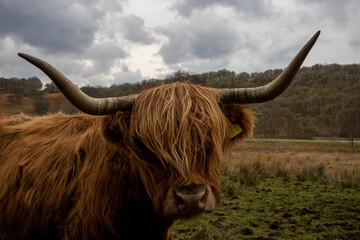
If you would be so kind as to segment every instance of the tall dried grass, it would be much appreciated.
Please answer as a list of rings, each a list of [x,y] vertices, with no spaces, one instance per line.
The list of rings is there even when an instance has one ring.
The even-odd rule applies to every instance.
[[[223,175],[227,176],[237,181],[241,184],[250,185],[256,185],[260,179],[271,177],[280,177],[286,180],[294,179],[300,181],[304,181],[308,180],[312,181],[331,182],[339,184],[343,187],[351,187],[360,188],[360,153],[355,153],[340,151],[325,152],[315,148],[309,149],[300,147],[285,149],[281,148],[281,152],[277,146],[275,149],[260,147],[261,150],[256,150],[256,148],[248,148],[245,144],[250,144],[254,145],[255,143],[244,143],[240,147],[229,153],[227,159],[223,164],[222,171]],[[262,143],[256,143],[258,145]]]

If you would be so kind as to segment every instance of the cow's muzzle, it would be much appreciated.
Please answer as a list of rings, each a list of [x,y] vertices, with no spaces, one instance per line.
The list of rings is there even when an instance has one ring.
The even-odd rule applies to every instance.
[[[215,196],[211,187],[207,185],[191,185],[187,186],[175,187],[168,191],[165,201],[164,208],[164,216],[171,216],[179,218],[187,218],[195,216],[203,212],[210,212],[215,210],[216,204]]]

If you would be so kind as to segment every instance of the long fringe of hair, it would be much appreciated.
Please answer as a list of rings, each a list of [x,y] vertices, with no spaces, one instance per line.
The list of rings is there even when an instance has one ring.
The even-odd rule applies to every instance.
[[[226,118],[222,113],[216,97],[216,92],[212,89],[181,83],[175,83],[143,91],[139,96],[134,106],[131,117],[130,134],[139,138],[142,143],[151,151],[155,154],[162,163],[164,167],[172,166],[177,173],[186,180],[194,169],[205,169],[209,159],[208,153],[213,154],[216,158],[221,159],[223,155],[223,148],[224,140],[228,126],[228,122]]]

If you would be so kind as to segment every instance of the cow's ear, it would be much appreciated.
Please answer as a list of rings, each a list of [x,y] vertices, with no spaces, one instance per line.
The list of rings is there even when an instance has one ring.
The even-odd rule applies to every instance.
[[[254,125],[255,117],[253,111],[251,110],[246,106],[239,104],[224,104],[222,107],[223,111],[225,115],[229,120],[230,123],[228,131],[228,137],[231,141],[236,140],[240,140],[252,136]]]
[[[103,118],[102,127],[103,136],[109,141],[116,144],[122,144],[128,140],[129,134],[130,117],[130,113],[124,112],[117,112],[117,113],[106,116]]]

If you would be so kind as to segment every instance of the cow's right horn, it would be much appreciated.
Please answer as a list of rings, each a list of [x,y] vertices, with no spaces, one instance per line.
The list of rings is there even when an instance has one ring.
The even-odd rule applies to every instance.
[[[87,95],[83,92],[76,86],[65,76],[59,71],[55,68],[46,62],[40,59],[34,57],[27,54],[21,53],[17,54],[43,71],[55,84],[70,102],[80,110],[88,114],[95,115],[105,115],[109,114],[114,113],[119,110],[130,110],[132,107],[137,96],[138,95],[133,95],[120,97],[98,98],[94,98]]]

